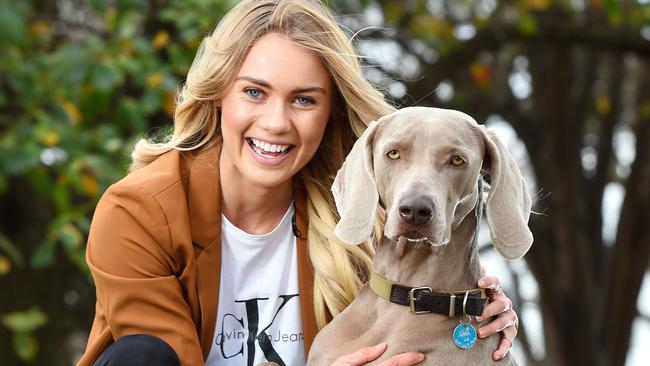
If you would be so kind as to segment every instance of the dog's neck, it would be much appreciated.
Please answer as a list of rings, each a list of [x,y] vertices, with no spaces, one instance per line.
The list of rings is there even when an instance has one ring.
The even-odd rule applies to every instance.
[[[432,248],[426,243],[409,243],[405,238],[401,238],[396,242],[384,236],[377,249],[373,264],[375,272],[394,282],[411,287],[427,286],[436,291],[457,291],[475,288],[480,275],[480,267],[477,242],[478,230],[482,209],[482,205],[477,194],[476,200],[468,202],[470,207],[458,207],[457,211],[460,215],[458,222],[452,229],[450,242],[444,246],[437,248]]]

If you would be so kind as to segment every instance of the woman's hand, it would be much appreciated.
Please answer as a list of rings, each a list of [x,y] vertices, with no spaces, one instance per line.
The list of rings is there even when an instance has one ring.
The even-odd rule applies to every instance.
[[[481,317],[476,317],[477,323],[489,317],[497,316],[493,320],[478,329],[478,337],[485,338],[497,332],[501,332],[501,339],[497,350],[491,355],[495,361],[503,358],[509,351],[512,346],[512,343],[517,334],[519,322],[517,314],[512,308],[512,302],[505,294],[501,288],[499,279],[494,276],[485,276],[478,280],[478,286],[487,290],[489,300],[489,304],[485,307]]]
[[[369,347],[365,347],[349,355],[342,356],[333,363],[332,366],[351,366],[364,365],[367,363],[376,359],[383,354],[386,349],[386,343],[382,343],[375,346]],[[420,362],[424,359],[424,354],[415,352],[406,352],[393,356],[377,366],[403,366],[414,365]]]

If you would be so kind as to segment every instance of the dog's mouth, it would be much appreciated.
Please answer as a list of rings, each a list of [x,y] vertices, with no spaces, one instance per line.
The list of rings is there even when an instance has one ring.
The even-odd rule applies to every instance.
[[[405,238],[407,241],[416,243],[428,240],[427,236],[417,231],[413,230],[409,231],[407,231],[401,234],[400,236]]]
[[[449,241],[441,242],[435,242],[428,237],[428,236],[417,231],[412,230],[403,233],[397,237],[404,238],[409,244],[413,244],[417,245],[425,243],[432,247],[432,248],[441,247],[447,244]]]

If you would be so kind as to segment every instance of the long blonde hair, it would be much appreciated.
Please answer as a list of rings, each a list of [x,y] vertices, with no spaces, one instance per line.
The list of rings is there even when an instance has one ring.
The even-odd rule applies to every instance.
[[[220,22],[211,34],[203,40],[179,94],[175,111],[173,133],[163,143],[141,139],[133,149],[131,170],[135,170],[150,163],[162,154],[172,149],[184,151],[206,148],[220,141],[221,135],[219,124],[219,102],[234,79],[250,48],[262,36],[270,32],[280,32],[297,44],[319,55],[336,85],[336,100],[321,145],[312,159],[300,172],[307,194],[307,205],[309,228],[307,240],[309,256],[314,268],[314,307],[319,328],[328,322],[328,314],[335,315],[342,311],[356,296],[360,287],[368,280],[372,264],[373,247],[367,243],[357,246],[346,245],[336,237],[333,230],[339,218],[330,190],[334,178],[357,137],[363,133],[369,122],[393,111],[393,107],[385,101],[384,95],[372,86],[363,76],[357,55],[351,43],[337,24],[331,11],[318,0],[244,0],[234,7]]]

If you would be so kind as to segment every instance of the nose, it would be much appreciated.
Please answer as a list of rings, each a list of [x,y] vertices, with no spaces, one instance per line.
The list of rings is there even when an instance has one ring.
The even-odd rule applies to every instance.
[[[431,218],[433,214],[433,200],[429,197],[422,195],[417,195],[419,196],[406,197],[400,200],[398,209],[400,218],[407,224],[416,225],[420,225],[428,222]]]
[[[278,135],[288,132],[291,128],[291,124],[289,115],[285,103],[278,101],[273,103],[269,103],[268,107],[265,111],[264,115],[260,117],[260,122],[263,128],[273,134]]]

